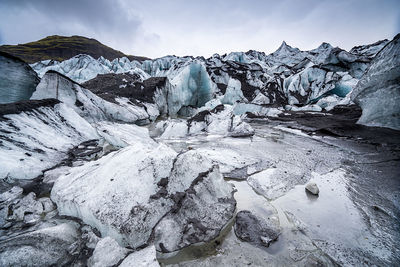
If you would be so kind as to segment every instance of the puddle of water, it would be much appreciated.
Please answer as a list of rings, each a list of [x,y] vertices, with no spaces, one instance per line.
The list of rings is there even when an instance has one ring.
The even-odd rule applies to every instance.
[[[188,247],[182,249],[176,252],[165,254],[157,252],[157,259],[159,263],[163,266],[174,264],[176,264],[187,261],[209,257],[218,254],[218,249],[228,234],[232,231],[235,217],[233,217],[226,225],[221,231],[220,235],[214,239],[210,241],[205,243],[195,244]]]
[[[357,209],[349,198],[345,181],[346,174],[343,170],[339,169],[325,175],[320,175],[314,174],[314,178],[319,187],[320,191],[319,196],[314,196],[305,191],[304,185],[298,185],[282,197],[272,202],[284,210],[292,213],[300,220],[309,226],[311,237],[315,239],[329,240],[336,243],[346,244],[354,247],[354,243],[366,238],[365,233],[368,229],[366,229],[364,222]]]
[[[208,266],[220,261],[216,258],[242,256],[254,264],[267,265],[266,259],[285,265],[291,265],[311,254],[337,260],[342,263],[350,264],[352,259],[359,258],[346,255],[357,251],[368,257],[390,257],[390,250],[376,245],[377,241],[382,242],[372,235],[365,220],[351,199],[347,184],[349,178],[347,172],[340,168],[342,161],[364,151],[347,147],[344,140],[336,140],[329,142],[321,137],[304,136],[295,132],[284,132],[279,129],[263,125],[252,125],[256,131],[256,135],[251,138],[235,138],[216,136],[195,136],[183,139],[167,140],[158,140],[170,145],[179,152],[183,150],[200,148],[209,149],[229,149],[246,157],[267,161],[273,164],[282,163],[284,168],[289,168],[293,164],[300,168],[310,170],[307,175],[314,171],[312,175],[319,186],[320,192],[318,197],[305,192],[305,185],[296,185],[282,196],[270,202],[262,196],[256,193],[246,181],[226,180],[234,185],[237,190],[234,197],[237,201],[237,211],[244,210],[249,210],[259,217],[266,219],[274,218],[281,226],[281,234],[276,242],[272,243],[269,248],[260,248],[241,241],[236,237],[232,225],[224,230],[224,235],[219,239],[220,245],[210,242],[200,247],[193,246],[184,253],[177,254],[171,262],[178,263],[194,260],[196,264]],[[286,212],[293,214],[294,218],[300,221],[304,227],[304,231],[299,229],[294,221]],[[240,265],[245,261],[234,259],[234,265]],[[233,263],[227,259],[221,261]],[[319,176],[316,172],[325,174]]]

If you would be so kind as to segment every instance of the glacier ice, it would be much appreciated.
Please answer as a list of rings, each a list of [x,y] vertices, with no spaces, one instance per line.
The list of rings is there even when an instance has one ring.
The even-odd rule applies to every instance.
[[[400,79],[400,33],[379,52],[373,60],[370,67],[363,77],[359,81],[351,96],[352,100],[361,106],[362,110],[362,115],[359,120],[358,123],[370,126],[374,126],[387,127],[395,129],[400,129]]]
[[[168,100],[168,114],[173,116],[173,115],[177,114],[181,107],[186,106],[200,107],[202,106],[211,99],[214,91],[214,87],[203,63],[197,61],[193,61],[185,67],[170,80],[172,85],[171,89],[168,93],[167,102]]]
[[[31,98],[32,99],[37,99],[54,98],[62,101],[90,122],[94,122],[104,120],[110,120],[135,123],[134,122],[151,119],[145,108],[131,104],[131,102],[124,98],[115,99],[119,104],[107,101],[103,99],[66,77],[54,71],[50,71],[45,74]]]
[[[244,99],[243,93],[241,90],[241,84],[238,80],[230,78],[227,85],[226,91],[223,98],[221,100],[222,103],[225,104],[229,104],[231,105],[235,103]]]
[[[218,167],[205,157],[196,151],[189,151],[179,156],[175,162],[175,166],[169,178],[168,190],[172,192],[178,192],[173,196],[175,203],[170,212],[160,220],[154,231],[155,241],[157,250],[166,253],[179,250],[192,244],[209,241],[217,237],[222,229],[233,216],[236,204],[233,194],[232,186],[224,181]]]
[[[125,248],[120,246],[115,240],[110,237],[104,237],[98,241],[96,246],[93,252],[93,255],[89,258],[88,263],[88,267],[101,267],[99,266],[109,267],[114,266],[120,262],[128,254],[129,250]]]
[[[66,157],[66,152],[75,145],[87,140],[100,138],[96,131],[86,120],[81,117],[72,109],[65,104],[57,101],[41,100],[31,102],[25,106],[25,110],[21,107],[19,113],[14,113],[2,116],[6,120],[0,120],[0,129],[9,133],[7,136],[1,134],[0,159],[1,163],[0,174],[0,178],[17,179],[32,179],[42,174],[43,170],[52,167]],[[33,102],[38,103],[35,107]]]
[[[157,123],[157,127],[161,133],[160,138],[167,139],[183,137],[189,135],[197,135],[207,133],[225,136],[244,137],[251,136],[255,133],[252,127],[242,120],[240,116],[234,114],[233,107],[230,105],[224,105],[220,104],[212,109],[208,110],[204,108],[196,114],[187,120],[177,119],[171,119]],[[210,104],[210,107],[214,106]]]
[[[128,255],[119,266],[122,267],[142,266],[143,267],[160,267],[156,257],[156,250],[154,245],[152,245],[147,247],[140,250],[134,252]]]
[[[111,62],[105,58],[94,59],[86,55],[79,55],[63,62],[43,61],[31,65],[42,77],[47,70],[55,70],[79,82],[86,81],[93,78],[98,74],[111,74],[130,73],[139,76],[138,82],[142,82],[150,77],[166,77],[166,84],[152,95],[160,113],[172,116],[189,116],[193,114],[193,109],[200,107],[212,99],[219,98],[222,103],[233,104],[238,101],[244,103],[250,102],[261,105],[271,105],[275,107],[289,105],[308,105],[312,102],[316,102],[334,89],[338,92],[345,90],[352,90],[356,84],[347,83],[348,77],[354,80],[358,80],[368,67],[372,58],[386,43],[382,41],[375,44],[354,48],[351,53],[326,43],[321,44],[318,48],[307,51],[301,51],[297,48],[293,48],[283,42],[277,51],[268,55],[262,52],[251,50],[247,52],[235,52],[221,56],[216,54],[207,59],[200,57],[186,57],[168,56],[152,60],[146,60],[142,62],[134,61],[130,62],[127,58],[115,59]],[[127,83],[119,85],[120,89],[130,87]],[[153,119],[156,117],[155,113],[149,116]],[[335,104],[331,101],[330,108]]]
[[[23,266],[27,265],[36,266],[68,265],[73,258],[72,255],[73,243],[79,246],[79,225],[74,222],[59,223],[61,224],[52,225],[33,231],[28,231],[7,239],[0,242],[0,266]]]
[[[122,73],[127,72],[134,73],[140,76],[142,80],[144,80],[150,77],[147,73],[138,67],[138,63],[134,61],[130,62],[126,57],[115,59],[111,62],[103,57],[101,57],[97,60],[90,56],[81,54],[61,62],[47,60],[31,64],[31,67],[37,72],[40,77],[44,76],[46,72],[52,70],[60,73],[79,83],[87,81],[94,78],[99,74],[116,73]]]
[[[6,53],[0,51],[0,104],[16,102],[16,101],[27,100],[31,97],[32,94],[35,90],[36,86],[39,82],[39,78],[32,68],[27,64],[23,61]]]
[[[176,152],[164,145],[155,144],[151,148],[138,142],[134,146],[129,146],[117,152],[113,152],[99,159],[71,169],[68,174],[57,179],[51,193],[52,200],[57,204],[60,214],[74,216],[80,218],[86,223],[100,230],[103,236],[110,236],[121,244],[139,247],[147,243],[154,227],[175,206],[178,197],[185,199],[183,191],[188,195],[192,183],[199,186],[205,186],[207,190],[219,190],[229,195],[216,195],[230,197],[232,188],[224,182],[218,171],[213,169],[213,177],[196,180],[196,176],[202,177],[201,173],[211,169],[213,164],[196,152],[192,151],[178,156]],[[216,213],[209,209],[213,202],[209,202],[210,206],[198,206],[192,212],[205,212],[214,216],[209,220],[218,218],[220,224],[210,232],[207,238],[213,238],[215,234],[229,218],[226,212]],[[204,202],[207,198],[203,197],[204,191],[195,195],[197,201]],[[231,204],[220,204],[230,211]],[[218,184],[218,188],[211,187],[215,180]],[[180,222],[184,221],[185,215],[183,213]]]

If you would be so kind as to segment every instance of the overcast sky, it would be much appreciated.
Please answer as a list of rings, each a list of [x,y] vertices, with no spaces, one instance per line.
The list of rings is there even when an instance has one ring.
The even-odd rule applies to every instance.
[[[128,54],[148,56],[153,58],[173,54],[181,56],[188,55],[200,55],[208,57],[215,53],[221,54],[233,51],[246,51],[252,49],[269,53],[277,49],[283,40],[292,46],[305,50],[313,49],[324,41],[348,50],[355,45],[371,43],[385,38],[392,39],[400,30],[400,0],[282,0],[278,1],[260,0],[95,0],[67,0],[63,1],[51,0],[0,0],[0,44],[16,44],[37,40],[49,35],[79,35],[94,38],[105,44]]]

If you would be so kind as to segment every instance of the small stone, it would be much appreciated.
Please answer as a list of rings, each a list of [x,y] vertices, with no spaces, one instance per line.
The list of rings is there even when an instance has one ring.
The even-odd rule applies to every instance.
[[[319,193],[319,189],[316,183],[312,181],[311,181],[305,186],[307,187],[305,187],[307,191],[314,195],[318,195]]]

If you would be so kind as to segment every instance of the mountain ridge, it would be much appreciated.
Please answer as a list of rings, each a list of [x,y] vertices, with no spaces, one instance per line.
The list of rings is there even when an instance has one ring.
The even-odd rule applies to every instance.
[[[76,35],[69,36],[52,35],[39,40],[23,44],[13,45],[4,45],[0,46],[0,51],[5,52],[21,59],[28,63],[32,63],[45,60],[53,60],[62,61],[73,57],[80,54],[87,54],[95,58],[102,56],[108,60],[112,60],[116,58],[126,57],[132,60],[142,61],[150,58],[146,57],[127,55],[120,51],[114,49],[103,44],[95,39]]]

